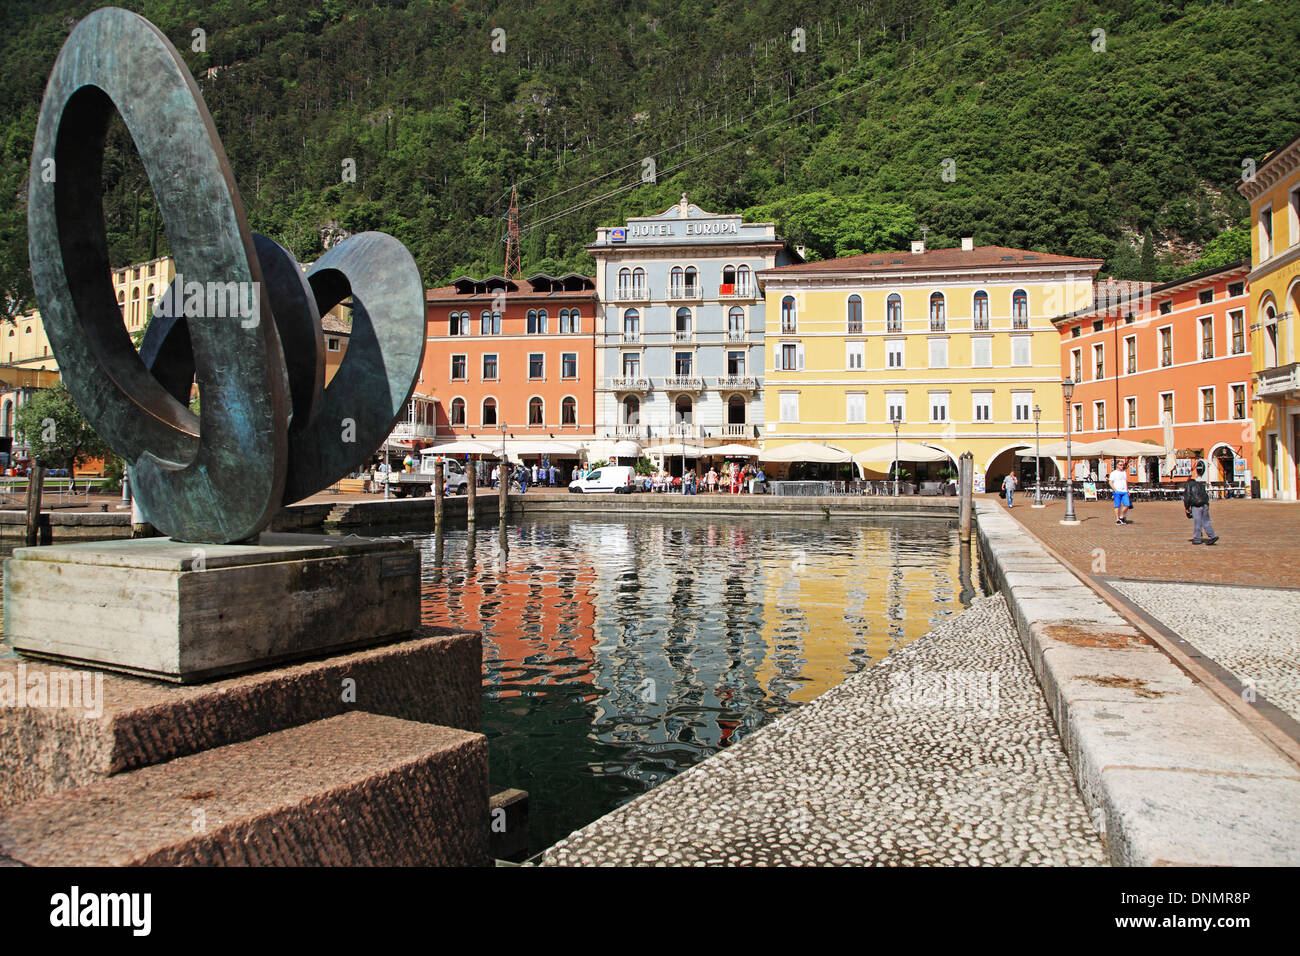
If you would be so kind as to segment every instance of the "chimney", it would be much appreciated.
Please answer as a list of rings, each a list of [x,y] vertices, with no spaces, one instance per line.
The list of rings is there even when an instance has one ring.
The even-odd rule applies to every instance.
[[[925,240],[915,240],[911,242],[911,250],[912,254],[920,254],[925,252]]]
[[[963,237],[961,240],[961,248],[963,252],[971,252],[974,248],[973,237]]]

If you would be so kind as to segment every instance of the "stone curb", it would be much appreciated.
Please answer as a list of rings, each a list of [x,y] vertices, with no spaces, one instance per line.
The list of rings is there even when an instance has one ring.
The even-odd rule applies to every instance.
[[[1300,769],[1260,738],[1052,556],[995,501],[975,501],[984,570],[992,587],[1004,594],[1022,644],[1042,688],[1085,801],[1105,832],[1111,863],[1118,865],[1300,865]]]

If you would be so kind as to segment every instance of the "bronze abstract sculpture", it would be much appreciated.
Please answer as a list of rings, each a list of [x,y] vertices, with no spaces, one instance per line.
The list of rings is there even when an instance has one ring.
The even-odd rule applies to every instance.
[[[400,242],[380,232],[354,235],[327,251],[306,275],[286,249],[250,231],[229,162],[195,81],[172,43],[146,19],[124,10],[104,7],[75,26],[52,68],[35,134],[29,190],[29,249],[33,281],[48,336],[68,389],[91,425],[130,466],[134,492],[149,521],[177,541],[224,543],[249,539],[267,526],[281,506],[320,491],[364,462],[385,438],[409,399],[424,354],[424,291],[416,263]],[[138,354],[130,339],[112,290],[102,200],[102,164],[107,127],[114,109],[123,117],[154,189],[177,266],[177,279],[164,295]],[[324,388],[324,347],[320,316],[351,295],[354,322],[348,352],[330,385]],[[191,382],[197,382],[202,400],[197,417],[188,408]]]

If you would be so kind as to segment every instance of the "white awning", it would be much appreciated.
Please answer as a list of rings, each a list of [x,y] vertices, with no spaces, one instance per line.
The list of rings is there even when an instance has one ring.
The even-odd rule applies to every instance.
[[[852,454],[845,449],[824,443],[806,442],[800,442],[763,450],[759,456],[760,460],[774,462],[847,463],[852,462]]]
[[[701,449],[704,456],[734,457],[757,457],[761,451],[756,447],[738,443],[730,443],[723,445]]]
[[[1089,443],[1074,441],[1070,443],[1070,454],[1075,459],[1080,459],[1096,457],[1106,454],[1099,449],[1103,442]],[[1065,458],[1067,454],[1067,447],[1064,441],[1041,444],[1037,457],[1043,458]],[[1031,446],[1016,453],[1023,458],[1035,458],[1035,448]]]
[[[421,451],[423,456],[438,455],[456,456],[469,454],[496,457],[499,453],[499,445],[495,448],[484,443],[471,441],[454,441],[448,443],[427,447]]]
[[[950,460],[950,456],[941,449],[924,444],[907,441],[899,441],[896,448],[894,442],[888,442],[868,448],[853,455],[855,461],[862,464],[871,463],[891,464],[895,459],[895,454],[900,462],[933,462]]]
[[[704,454],[703,450],[695,446],[680,442],[671,442],[645,449],[653,454],[669,456],[682,456],[688,458],[698,458]]]

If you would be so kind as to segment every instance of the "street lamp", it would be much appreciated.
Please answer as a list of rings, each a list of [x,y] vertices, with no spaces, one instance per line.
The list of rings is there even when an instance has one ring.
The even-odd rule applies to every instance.
[[[1066,482],[1067,488],[1067,498],[1066,513],[1060,523],[1066,525],[1079,525],[1074,509],[1073,495],[1071,431],[1072,427],[1071,408],[1071,401],[1075,384],[1071,378],[1067,377],[1062,383],[1062,387],[1065,404],[1065,410],[1067,430],[1066,440],[1067,456]]]
[[[507,424],[502,420],[498,426],[501,433],[501,437],[502,441],[499,468],[500,482],[504,485],[506,482],[506,468],[507,464],[506,455],[506,442]]]
[[[1035,427],[1035,495],[1033,507],[1038,508],[1044,507],[1041,497],[1040,484],[1040,430],[1041,408],[1036,403],[1032,411]]]
[[[899,463],[898,459],[899,445],[899,432],[901,421],[898,417],[893,420],[893,425],[895,432],[896,441],[895,456],[893,464],[894,472],[894,497],[898,497],[899,493],[898,482],[899,474]]]

